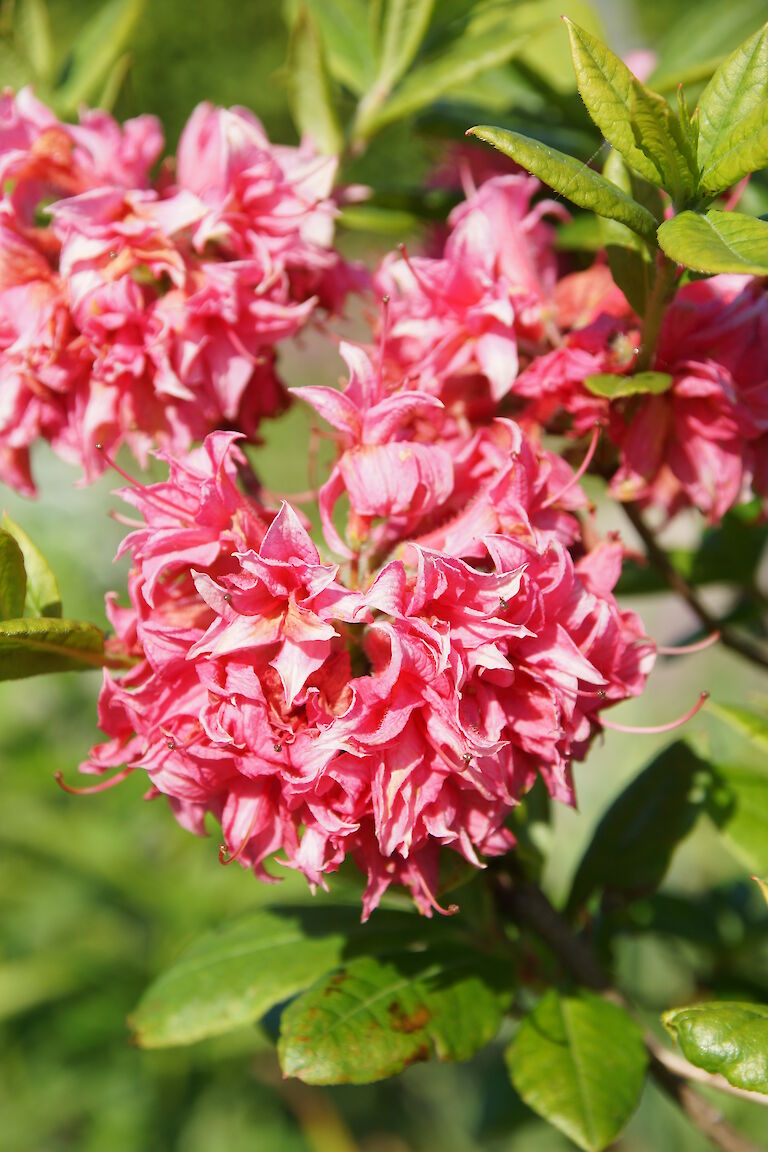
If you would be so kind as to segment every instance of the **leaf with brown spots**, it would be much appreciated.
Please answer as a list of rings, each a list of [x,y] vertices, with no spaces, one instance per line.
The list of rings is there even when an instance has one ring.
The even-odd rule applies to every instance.
[[[284,1074],[314,1084],[364,1083],[392,1076],[411,1064],[433,1058],[446,1061],[466,1060],[494,1038],[511,995],[508,964],[453,942],[450,946],[434,944],[421,951],[405,951],[386,957],[360,956],[331,976],[324,977],[295,1000],[282,1015],[279,1054]]]

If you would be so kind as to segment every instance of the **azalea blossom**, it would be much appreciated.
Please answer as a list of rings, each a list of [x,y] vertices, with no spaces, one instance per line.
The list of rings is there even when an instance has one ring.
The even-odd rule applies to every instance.
[[[122,677],[105,672],[99,716],[107,741],[94,749],[84,771],[146,771],[153,795],[165,795],[183,826],[203,834],[207,812],[222,824],[222,860],[236,859],[267,880],[276,878],[270,858],[304,873],[312,885],[323,884],[349,855],[368,878],[362,911],[367,918],[391,883],[407,885],[422,912],[439,909],[438,876],[440,850],[453,849],[475,866],[514,845],[505,819],[540,774],[554,797],[573,803],[572,760],[584,756],[606,707],[641,691],[656,654],[636,616],[619,610],[611,594],[622,564],[619,544],[602,545],[574,562],[567,545],[579,536],[574,514],[561,507],[554,519],[545,517],[547,498],[556,506],[563,479],[514,425],[502,421],[493,450],[502,459],[512,443],[520,479],[514,485],[490,452],[488,500],[496,520],[482,519],[483,533],[447,532],[440,548],[402,539],[398,555],[378,564],[372,555],[365,569],[325,562],[298,514],[285,502],[277,513],[242,495],[235,481],[239,450],[232,434],[215,433],[187,459],[169,459],[169,481],[123,492],[146,520],[122,545],[133,558],[128,607],[109,599],[108,609],[116,634],[112,647],[137,661]],[[350,431],[360,432],[364,421],[354,401],[376,382],[367,360],[346,349],[353,375],[352,398],[332,409],[330,396],[312,397]],[[516,502],[495,500],[491,494],[502,481],[514,488]],[[374,427],[384,428],[388,414],[372,405]],[[578,508],[572,472],[564,500]],[[388,465],[408,476],[407,461]]]
[[[35,493],[28,453],[36,439],[48,439],[59,454],[82,467],[86,481],[104,469],[106,457],[97,444],[114,452],[124,441],[143,465],[153,445],[181,454],[213,428],[229,424],[255,438],[261,418],[276,414],[288,400],[276,367],[276,345],[304,327],[318,307],[337,312],[350,288],[362,284],[358,270],[348,267],[332,247],[335,208],[331,193],[337,162],[318,155],[307,141],[297,148],[272,145],[257,119],[245,109],[216,109],[204,103],[194,111],[180,139],[174,183],[165,166],[154,181],[150,171],[164,144],[156,119],[144,116],[120,126],[103,112],[83,112],[79,125],[66,125],[26,90],[0,98],[0,174],[4,188],[0,212],[0,478],[28,494]]]

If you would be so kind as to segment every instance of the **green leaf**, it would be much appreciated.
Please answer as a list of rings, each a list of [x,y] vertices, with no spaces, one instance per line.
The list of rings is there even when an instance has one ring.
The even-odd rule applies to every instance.
[[[675,1036],[684,1055],[692,1064],[709,1072],[722,1075],[732,1086],[768,1095],[768,1005],[723,1001],[706,1003],[667,1012],[663,1018],[665,1025]]]
[[[123,54],[138,26],[146,5],[146,0],[108,0],[85,25],[73,44],[68,72],[64,82],[58,89],[56,95],[57,106],[63,114],[74,114],[81,103],[94,99],[99,92],[117,59]]]
[[[56,577],[40,551],[23,529],[4,512],[2,519],[2,528],[15,539],[21,551],[26,572],[26,592],[24,608],[29,615],[47,617],[60,617],[62,613],[62,604]]]
[[[434,7],[434,0],[386,0],[381,37],[382,44],[377,83],[388,90],[406,73],[416,56],[426,34]]]
[[[0,620],[14,620],[23,615],[26,589],[26,577],[23,553],[17,541],[11,533],[0,529]]]
[[[711,195],[721,192],[751,173],[768,166],[768,95],[766,100],[747,117],[732,128],[726,142],[703,170],[701,183],[702,191]]]
[[[364,94],[372,84],[376,73],[376,63],[368,26],[368,5],[365,0],[306,0],[320,32],[329,69],[334,78],[359,96]]]
[[[517,21],[509,20],[507,27],[465,36],[447,47],[439,56],[423,63],[409,73],[382,106],[361,118],[357,127],[357,136],[370,137],[387,125],[418,112],[458,86],[489,70],[507,62],[527,43],[530,33],[528,29],[519,29]]]
[[[755,710],[733,705],[724,705],[711,700],[709,707],[709,711],[741,735],[768,753],[768,716]]]
[[[343,147],[343,138],[336,115],[324,61],[322,45],[315,22],[307,8],[302,5],[292,29],[287,58],[287,76],[289,103],[294,121],[300,134],[308,134],[321,152],[330,155],[338,155]]]
[[[561,16],[563,11],[562,0],[539,0],[538,7],[542,15],[551,15],[551,22],[536,35],[521,55],[521,62],[543,80],[553,92],[564,95],[572,93],[576,86],[567,39],[563,35]],[[603,34],[602,20],[592,3],[569,0],[567,5],[568,15],[593,34],[599,36]]]
[[[0,623],[0,680],[18,679],[44,673],[74,670],[87,670],[104,665],[104,634],[91,623],[69,620],[42,618],[11,619]]]
[[[698,105],[699,136],[698,141],[698,159],[704,190],[716,192],[735,182],[748,172],[764,165],[757,163],[740,171],[746,161],[746,145],[750,139],[742,131],[745,122],[763,109],[768,98],[768,25],[764,25],[735,50],[717,69],[701,96]],[[765,119],[762,126],[766,134],[764,146],[768,146],[768,132]],[[735,150],[745,154],[740,164],[736,158]],[[740,172],[733,180],[727,176],[731,171]],[[739,143],[734,142],[734,132],[740,139]],[[759,155],[759,145],[754,154]]]
[[[672,388],[673,378],[670,374],[653,371],[644,371],[631,376],[608,374],[595,374],[585,377],[584,384],[588,391],[595,395],[605,397],[612,400],[640,394],[661,394]]]
[[[22,49],[34,72],[37,83],[43,86],[49,85],[52,80],[55,66],[55,49],[47,6],[44,0],[21,0],[14,23],[15,39]]]
[[[658,241],[665,254],[676,262],[700,272],[713,273],[740,273],[763,276],[768,274],[768,223],[739,213],[710,210],[705,216],[687,210],[665,222],[658,230]]]
[[[614,220],[598,219],[598,226],[612,276],[634,310],[640,317],[645,314],[653,277],[653,266],[650,251],[645,241],[624,225]],[[603,175],[628,195],[642,203],[635,189],[642,194],[652,188],[654,193],[659,194],[653,186],[632,175],[621,156],[615,149],[611,147],[603,169]],[[645,203],[646,207],[656,215],[656,205]]]
[[[706,794],[701,782],[709,783],[711,770],[684,742],[678,741],[663,750],[629,785],[612,804],[600,821],[575,874],[568,903],[570,912],[580,907],[597,888],[622,892],[630,896],[651,892],[661,883],[677,846],[691,830],[702,809]]]
[[[586,992],[578,997],[564,997],[552,989],[539,1002],[535,1009],[522,1023],[515,1039],[507,1051],[506,1059],[513,1085],[523,1101],[539,1115],[563,1132],[585,1152],[599,1152],[614,1141],[638,1105],[645,1077],[647,1058],[641,1031],[622,1009]]]
[[[761,879],[757,875],[752,877],[758,885],[765,901],[768,905],[768,880]]]
[[[97,106],[101,109],[111,112],[119,96],[133,62],[133,54],[125,53],[117,59],[107,76],[97,101]]]
[[[602,43],[570,20],[566,20],[579,91],[590,115],[608,141],[622,154],[633,169],[652,182],[666,189],[675,201],[690,199],[695,187],[695,174],[681,128],[665,100],[642,85],[621,60]]]
[[[726,764],[718,764],[713,769],[716,782],[708,797],[708,812],[722,833],[733,854],[752,872],[768,872],[768,773],[746,766]]]
[[[505,967],[457,945],[439,947],[430,940],[425,950],[415,953],[403,952],[387,958],[360,957],[314,985],[288,1007],[282,1017],[278,1051],[284,1075],[295,1076],[309,1084],[367,1083],[394,1075],[411,1063],[435,1058],[445,1061],[466,1060],[495,1037],[511,992],[503,993]]]
[[[619,221],[638,234],[651,238],[656,234],[657,222],[649,211],[605,178],[574,158],[515,132],[491,126],[478,126],[466,133],[488,143],[514,160],[560,194],[579,206],[604,217]]]
[[[0,38],[0,85],[17,89],[22,87],[31,81],[30,68],[27,62],[4,41]]]
[[[765,20],[765,0],[732,0],[726,5],[720,0],[700,0],[697,4],[686,8],[684,19],[673,20],[669,23],[667,32],[653,45],[657,50],[658,62],[649,82],[657,91],[674,91],[679,83],[698,84],[709,79],[725,56],[732,51]]]
[[[170,969],[158,978],[144,994],[130,1021],[138,1043],[147,1049],[192,1043],[257,1021],[266,1011],[300,992],[355,951],[373,951],[400,948],[404,939],[418,940],[426,935],[425,923],[415,914],[380,910],[371,925],[361,925],[359,907],[317,906],[278,907],[261,910],[236,920],[200,938]]]

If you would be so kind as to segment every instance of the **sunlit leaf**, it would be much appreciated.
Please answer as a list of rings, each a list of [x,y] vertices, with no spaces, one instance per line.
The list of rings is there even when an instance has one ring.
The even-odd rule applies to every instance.
[[[0,624],[0,680],[18,679],[40,674],[61,671],[85,670],[102,667],[104,660],[104,634],[91,623],[41,617],[7,620]]]
[[[658,230],[658,241],[665,254],[680,264],[697,271],[711,273],[740,273],[763,276],[768,274],[768,223],[739,213],[710,210],[705,216],[687,210],[665,222]]]
[[[571,49],[580,93],[591,116],[607,140],[622,154],[633,169],[649,180],[667,189],[676,201],[687,199],[694,191],[695,177],[681,128],[666,101],[642,85],[621,60],[596,38],[568,19]]]
[[[672,387],[673,377],[669,374],[653,371],[646,371],[630,376],[607,374],[596,374],[585,377],[584,384],[587,390],[593,394],[611,399],[617,399],[635,395],[647,394],[656,395],[664,393]]]
[[[764,110],[768,95],[768,25],[764,25],[735,50],[717,69],[698,101],[698,159],[704,190],[718,191],[739,179],[746,173],[762,166],[759,162],[744,168],[751,147],[754,157],[760,157],[760,140],[751,140],[757,127],[758,138],[761,130],[756,125],[747,133],[745,121],[754,120],[754,114]],[[761,116],[764,139],[761,147],[768,148],[768,120]],[[737,173],[732,179],[730,173]]]
[[[750,174],[768,165],[768,94],[764,102],[742,121],[732,127],[726,140],[702,170],[701,186],[703,191],[711,195],[721,192]]]
[[[491,126],[478,126],[469,130],[468,134],[488,143],[510,157],[560,194],[579,206],[624,224],[639,234],[651,238],[656,234],[657,222],[649,211],[609,181],[576,159],[515,132]]]

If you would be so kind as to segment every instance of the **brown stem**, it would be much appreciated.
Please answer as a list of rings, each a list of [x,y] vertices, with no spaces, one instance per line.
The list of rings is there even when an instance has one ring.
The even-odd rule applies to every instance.
[[[626,515],[644,544],[649,561],[655,567],[670,589],[682,597],[703,625],[710,631],[718,631],[723,645],[761,668],[768,669],[768,655],[762,646],[735,632],[728,626],[720,622],[709,610],[683,576],[674,566],[665,552],[658,543],[652,531],[645,521],[636,503],[628,502],[622,505]]]
[[[566,919],[555,909],[541,889],[534,884],[514,880],[506,873],[498,871],[491,876],[498,907],[518,924],[534,931],[556,956],[562,965],[576,981],[617,1004],[627,1007],[623,997],[612,985],[607,974],[587,942],[574,933]],[[727,1124],[717,1109],[693,1090],[688,1083],[688,1075],[669,1065],[657,1055],[660,1046],[656,1038],[646,1034],[645,1040],[648,1051],[650,1072],[659,1087],[674,1099],[699,1131],[722,1152],[761,1152],[752,1142]],[[720,1087],[719,1077],[708,1077],[706,1083],[713,1087]],[[695,1079],[704,1081],[698,1074]]]

